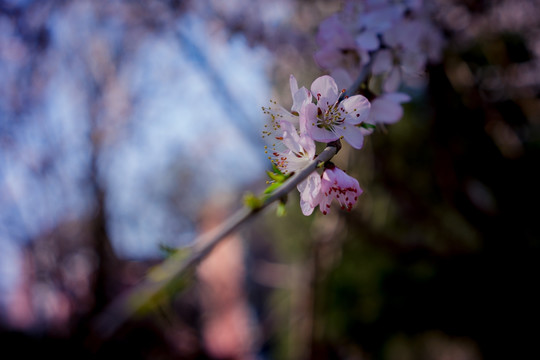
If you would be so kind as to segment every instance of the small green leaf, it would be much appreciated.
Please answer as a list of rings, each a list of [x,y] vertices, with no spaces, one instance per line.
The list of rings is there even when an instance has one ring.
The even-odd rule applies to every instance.
[[[282,185],[282,182],[275,182],[271,184],[264,190],[263,194],[269,194],[276,190],[278,188]]]
[[[268,171],[267,172],[268,176],[273,180],[277,182],[281,183],[288,178],[284,175],[280,173],[275,173]]]
[[[165,244],[159,244],[159,249],[163,252],[166,257],[169,257],[176,253],[179,250],[176,248],[172,247]]]
[[[128,300],[128,306],[136,310],[136,314],[143,316],[154,311],[170,302],[172,298],[180,294],[192,285],[194,277],[193,270],[190,270],[171,279],[166,283],[160,284],[158,289],[154,290],[153,285],[158,284],[161,280],[165,279],[164,274],[158,274],[163,271],[160,269],[153,268],[148,275],[148,280],[152,281],[149,287],[141,289]]]
[[[366,129],[376,129],[376,125],[363,122],[363,123],[360,124],[360,126]]]
[[[249,192],[244,195],[243,201],[246,206],[253,210],[255,210],[259,209],[262,205],[262,200],[254,195],[253,193]]]
[[[273,163],[272,164],[272,168],[273,172],[277,174],[284,175],[278,167]]]
[[[278,217],[282,217],[282,216],[286,215],[286,207],[284,202],[279,202],[276,211],[276,213]]]

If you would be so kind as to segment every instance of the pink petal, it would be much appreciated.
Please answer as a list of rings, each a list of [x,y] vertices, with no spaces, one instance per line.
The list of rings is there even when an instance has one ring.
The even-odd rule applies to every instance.
[[[386,98],[376,98],[372,103],[371,114],[370,118],[376,123],[392,124],[400,120],[403,114],[403,110],[400,104],[392,101]]]
[[[342,106],[348,114],[346,117],[346,122],[349,124],[358,124],[368,119],[371,105],[367,98],[361,95],[354,95],[342,101],[341,104]]]
[[[304,87],[302,87],[293,94],[293,104],[291,110],[292,111],[294,111],[298,113],[302,112],[304,105],[311,103],[312,99],[311,93]]]
[[[305,201],[302,199],[300,199],[300,205],[303,215],[308,216],[312,214],[314,209],[309,202]]]
[[[325,215],[330,211],[330,207],[332,199],[332,197],[323,195],[321,200],[319,204],[319,208],[321,212]]]
[[[344,137],[344,138],[353,148],[357,149],[361,149],[363,145],[364,139],[364,135],[361,129],[356,126],[352,125],[350,126],[346,126],[346,129],[339,128],[335,130],[339,135]]]
[[[385,80],[383,86],[383,90],[386,92],[395,92],[399,87],[401,80],[401,75],[400,71],[398,67],[393,67],[388,76]]]
[[[387,49],[384,49],[377,52],[373,60],[372,73],[376,75],[388,72],[392,69],[393,65],[393,57],[391,51]]]
[[[311,90],[312,94],[316,97],[318,101],[323,100],[328,102],[332,104],[338,99],[339,91],[337,85],[334,79],[328,75],[324,75],[314,80],[311,86]]]
[[[330,45],[335,47],[336,49],[341,48],[350,48],[355,46],[354,38],[349,31],[345,28],[341,19],[336,15],[334,15],[326,19],[321,22],[317,35],[316,40],[319,46],[325,46]]]
[[[310,215],[315,207],[319,204],[321,197],[321,179],[317,172],[313,172],[304,181],[297,185],[297,189],[299,190],[300,194],[300,204],[302,211],[305,216]]]
[[[282,132],[282,141],[285,146],[293,152],[298,153],[303,150],[300,144],[300,139],[295,128],[291,123],[283,120],[280,124]]]
[[[351,76],[345,69],[341,68],[336,68],[331,71],[331,75],[335,80],[338,86],[338,88],[345,89],[349,88],[353,83],[353,79]]]
[[[318,126],[311,126],[307,128],[309,129],[309,133],[313,140],[314,140],[325,143],[331,142],[339,139],[341,135],[338,135],[332,131],[317,127]]]
[[[289,79],[291,94],[294,95],[298,90],[298,84],[296,78],[291,73],[290,77],[290,81]]]
[[[386,5],[381,8],[374,10],[368,12],[364,14],[360,20],[363,25],[372,31],[379,33],[383,32],[389,28],[402,16],[406,8],[402,5]]]
[[[321,67],[327,69],[337,67],[342,57],[342,54],[337,47],[329,45],[327,45],[322,47],[314,53],[314,58],[317,64]]]
[[[408,94],[397,92],[393,93],[388,93],[383,95],[382,98],[387,99],[395,103],[399,103],[400,104],[406,102],[410,102],[411,98]]]
[[[305,151],[310,159],[314,158],[316,150],[316,146],[314,140],[307,134],[301,134],[300,137],[299,141],[300,145]]]
[[[356,39],[357,45],[361,48],[365,50],[371,51],[376,50],[380,47],[380,43],[376,33],[368,31],[365,31],[358,35]]]

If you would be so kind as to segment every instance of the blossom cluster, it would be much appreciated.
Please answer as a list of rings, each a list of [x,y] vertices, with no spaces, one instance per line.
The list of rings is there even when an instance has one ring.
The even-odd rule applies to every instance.
[[[316,141],[326,143],[344,139],[354,148],[359,149],[363,147],[364,137],[370,132],[363,125],[368,121],[371,104],[363,95],[345,96],[345,90],[339,91],[335,80],[327,74],[318,78],[312,83],[310,90],[304,87],[298,88],[297,80],[291,75],[290,82],[293,104],[290,111],[272,101],[270,107],[263,107],[263,112],[271,118],[263,133],[263,137],[270,137],[273,143],[272,148],[266,150],[272,163],[284,174],[291,174],[307,166],[315,157]],[[310,215],[317,205],[323,214],[327,214],[334,199],[340,204],[342,209],[351,210],[362,191],[357,180],[347,174],[332,163],[327,163],[321,176],[315,171],[298,185],[301,209],[304,215]]]
[[[348,87],[360,76],[366,77],[374,112],[373,119],[380,123],[394,123],[402,117],[401,104],[410,100],[407,94],[397,92],[402,84],[412,86],[423,83],[426,64],[440,61],[444,42],[442,32],[431,20],[430,3],[419,0],[346,0],[341,11],[332,15],[320,24],[316,40],[319,47],[314,56],[319,66],[328,71],[342,87]]]
[[[411,100],[408,94],[399,91],[402,84],[411,86],[419,82],[427,64],[439,60],[444,43],[441,31],[431,22],[428,4],[422,4],[422,0],[347,0],[342,10],[322,22],[318,30],[317,41],[319,48],[314,57],[318,64],[330,73],[316,79],[309,89],[299,87],[296,79],[291,75],[290,82],[293,104],[290,111],[272,101],[270,107],[263,107],[263,112],[271,118],[262,135],[272,139],[272,147],[266,150],[274,166],[284,174],[290,174],[303,168],[315,158],[315,142],[329,143],[338,140],[344,140],[357,150],[362,148],[365,136],[371,133],[377,124],[393,124],[403,116],[402,104]],[[317,205],[323,214],[327,214],[334,199],[345,209],[351,210],[362,191],[357,181],[330,162],[321,175],[314,172],[298,185],[302,212],[309,216]],[[345,96],[344,87],[352,86],[357,88],[364,83],[364,93],[369,99],[362,95]]]

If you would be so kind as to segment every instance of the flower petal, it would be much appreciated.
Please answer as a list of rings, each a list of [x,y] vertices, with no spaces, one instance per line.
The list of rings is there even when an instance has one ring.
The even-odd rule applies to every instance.
[[[305,201],[302,199],[300,199],[300,205],[303,215],[308,216],[312,214],[314,209],[309,202]]]
[[[387,49],[384,49],[377,52],[373,59],[372,72],[376,75],[389,72],[393,66],[393,57],[391,51]]]
[[[302,152],[302,148],[300,144],[300,139],[295,127],[292,123],[285,121],[281,121],[280,126],[282,131],[282,141],[285,146],[290,150],[296,153]]]
[[[303,214],[307,216],[311,214],[313,210],[319,203],[321,199],[321,178],[317,172],[312,172],[304,181],[297,185],[297,189],[299,190],[300,194],[300,204]]]
[[[340,135],[336,134],[336,133],[326,129],[317,127],[318,126],[309,126],[308,129],[310,135],[312,139],[321,142],[326,143],[334,141],[339,139]]]
[[[337,85],[334,79],[328,75],[324,75],[314,80],[311,86],[311,91],[313,95],[318,99],[316,100],[323,102],[323,107],[325,102],[329,102],[327,103],[332,104],[338,99],[339,93]]]
[[[380,43],[376,33],[374,32],[369,31],[365,31],[356,37],[356,42],[359,47],[365,50],[369,51],[373,51],[378,49],[380,45]]]
[[[397,92],[393,93],[388,93],[383,95],[382,97],[396,103],[401,103],[408,102],[412,99],[411,98],[408,94]]]
[[[338,88],[346,89],[350,87],[353,83],[353,79],[351,75],[343,68],[335,68],[331,70],[331,75],[335,80],[338,86]]]
[[[293,94],[293,104],[291,110],[295,112],[300,113],[303,111],[303,108],[306,104],[311,103],[312,99],[311,93],[304,87],[302,87]]]
[[[401,73],[398,67],[393,67],[388,76],[385,80],[383,86],[383,90],[386,92],[394,92],[399,88],[401,80]]]
[[[345,128],[347,129],[337,128],[336,133],[343,137],[353,148],[357,149],[361,149],[363,145],[364,141],[364,134],[361,129],[357,126],[352,125]]]
[[[291,93],[293,96],[294,98],[294,94],[298,91],[298,84],[296,78],[291,73],[289,81],[290,85],[290,89]]]
[[[370,117],[375,123],[379,123],[392,124],[400,120],[403,114],[403,110],[400,104],[392,101],[387,98],[382,97],[375,99],[372,103],[371,113]]]
[[[346,122],[350,124],[358,124],[368,119],[371,105],[367,98],[361,95],[355,95],[346,99],[341,102],[341,107],[343,107],[347,113],[346,118]]]
[[[314,141],[308,134],[304,133],[305,134],[300,134],[300,138],[299,140],[300,146],[304,149],[305,157],[310,160],[314,158],[316,150],[316,146]]]
[[[326,45],[315,51],[314,58],[316,62],[321,68],[325,68],[327,69],[336,67],[339,65],[342,54],[340,50],[334,46]]]

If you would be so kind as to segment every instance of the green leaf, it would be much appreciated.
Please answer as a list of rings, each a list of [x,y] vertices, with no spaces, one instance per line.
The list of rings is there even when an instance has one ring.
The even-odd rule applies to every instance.
[[[279,182],[283,182],[287,179],[292,175],[292,173],[286,174],[284,174],[273,162],[272,165],[272,171],[267,171],[268,176],[274,181]]]
[[[179,249],[163,244],[159,244],[159,249],[163,252],[166,257],[169,257],[175,254],[178,250]]]
[[[244,195],[243,201],[245,205],[249,208],[253,210],[255,210],[259,209],[262,205],[263,201],[252,193],[250,192],[249,192]]]
[[[376,129],[376,125],[363,122],[363,123],[360,124],[360,126],[366,129]]]
[[[282,216],[286,215],[286,198],[285,200],[281,200],[278,204],[276,211],[276,213],[278,217],[282,217]]]
[[[143,316],[157,310],[157,309],[170,303],[171,299],[183,293],[189,287],[192,285],[194,278],[194,270],[190,270],[173,278],[167,283],[162,285],[155,291],[152,286],[141,289],[138,293],[134,294],[128,303],[128,306],[133,308],[136,310],[136,314]],[[148,275],[148,279],[156,284],[159,282],[159,276],[156,277],[156,271],[154,267]]]
[[[278,217],[282,217],[286,215],[286,209],[285,204],[281,203],[279,203],[276,212]]]
[[[271,184],[264,190],[263,194],[269,194],[276,190],[278,188],[282,185],[282,182],[275,182]]]
[[[277,182],[281,183],[286,180],[287,177],[284,175],[280,173],[275,173],[268,171],[267,172],[268,176],[273,180]]]
[[[278,167],[273,163],[272,164],[272,168],[273,172],[277,174],[284,175]]]

